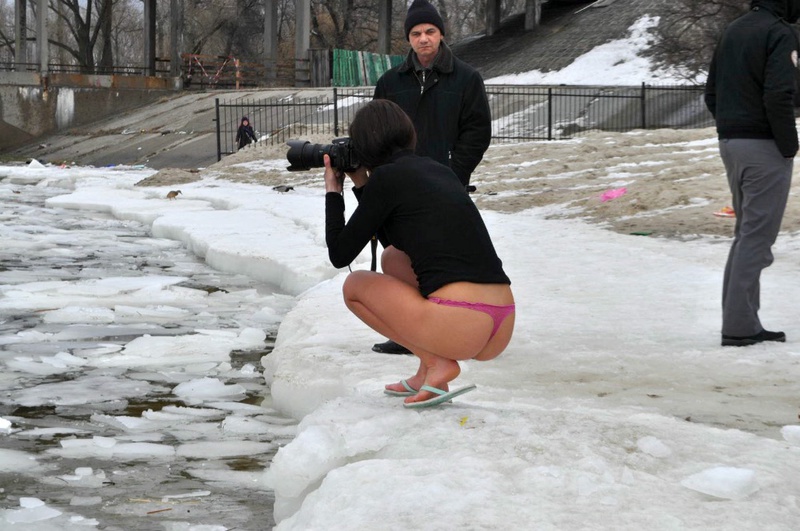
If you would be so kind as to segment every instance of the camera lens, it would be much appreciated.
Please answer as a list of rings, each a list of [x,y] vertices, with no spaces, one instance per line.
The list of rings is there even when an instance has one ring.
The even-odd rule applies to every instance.
[[[304,171],[313,168],[324,167],[324,162],[323,155],[330,150],[330,145],[313,144],[309,141],[295,140],[290,140],[286,143],[291,147],[287,153],[287,159],[291,165],[287,169],[290,171]]]

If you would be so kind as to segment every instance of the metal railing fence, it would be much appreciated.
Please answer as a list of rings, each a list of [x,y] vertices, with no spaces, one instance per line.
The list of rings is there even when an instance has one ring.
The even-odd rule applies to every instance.
[[[201,90],[212,89],[236,89],[249,87],[290,86],[295,83],[296,72],[303,71],[307,78],[310,67],[310,60],[281,60],[269,68],[262,64],[238,62],[234,57],[218,56],[181,54],[181,76],[186,90],[197,89]],[[96,65],[89,69],[76,64],[49,63],[47,74],[109,75],[128,76],[148,76],[148,69],[142,66],[126,66],[122,65],[106,66]],[[12,61],[0,61],[0,71],[38,73],[40,68],[39,63],[16,63]],[[170,77],[170,59],[156,58],[154,75],[158,77]]]
[[[574,138],[593,131],[625,132],[637,129],[681,129],[710,127],[715,122],[703,103],[703,86],[660,86],[643,84],[639,86],[558,86],[487,85],[486,89],[492,113],[492,143],[505,143],[540,140],[554,140]],[[241,117],[248,116],[261,142],[273,144],[317,134],[326,134],[333,138],[345,135],[350,122],[360,106],[372,99],[373,87],[324,89],[319,95],[300,99],[278,97],[259,100],[240,98],[224,101],[216,98],[216,108],[218,159],[236,151],[234,140]]]
[[[96,65],[90,69],[84,68],[79,65],[73,64],[48,63],[48,73],[53,74],[70,74],[103,75],[142,76],[147,75],[147,69],[141,66],[120,65],[108,66]],[[10,62],[0,62],[0,71],[32,72],[34,73],[39,72],[40,66],[38,63],[16,63],[12,61]],[[165,76],[169,75],[169,59],[156,59],[155,74],[158,76]]]

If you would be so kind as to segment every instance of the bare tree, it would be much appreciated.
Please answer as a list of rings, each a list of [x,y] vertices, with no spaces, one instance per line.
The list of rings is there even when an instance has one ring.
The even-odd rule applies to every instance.
[[[116,0],[113,10],[111,34],[114,65],[124,67],[136,67],[141,66],[144,45],[143,22],[143,15],[140,5],[140,0]]]
[[[50,26],[58,28],[50,34],[50,44],[61,51],[60,62],[69,61],[79,66],[82,72],[94,72],[97,66],[140,66],[143,46],[142,0],[49,0]],[[244,62],[263,62],[265,0],[185,0],[183,47],[179,52],[217,56],[233,56]],[[679,65],[694,75],[705,71],[717,39],[728,22],[746,10],[749,4],[748,0],[674,0],[665,3],[662,21],[657,30],[659,39],[652,48],[653,57],[663,66]],[[339,48],[375,52],[377,45],[377,18],[374,0],[311,0],[311,47],[316,48]],[[484,30],[486,21],[485,2],[470,0],[432,0],[445,21],[447,41],[452,43]],[[278,48],[280,57],[294,57],[295,0],[280,0],[278,7]],[[0,60],[14,61],[14,4],[8,0],[0,0]],[[409,0],[393,0],[391,49],[393,54],[405,54],[409,47],[403,28]],[[157,2],[157,27],[168,28],[170,24],[170,2]],[[525,0],[504,0],[501,4],[503,18],[525,10]],[[169,32],[159,31],[157,45],[163,58],[169,55]],[[34,40],[37,3],[29,1],[28,34]]]
[[[222,34],[223,55],[233,56],[249,62],[258,62],[263,48],[263,32],[264,28],[263,5],[262,0],[236,0],[230,12],[230,16],[221,30]]]
[[[14,3],[8,3],[0,0],[0,63],[13,63],[15,54],[15,20]]]
[[[465,37],[481,31],[485,28],[485,23],[486,15],[485,2],[478,2],[463,0],[449,0],[439,2],[438,9],[442,17],[446,27],[446,40],[449,42],[457,42]]]
[[[312,47],[321,48],[338,48],[367,50],[377,42],[377,15],[373,0],[313,0],[311,4]]]
[[[111,16],[111,0],[50,0],[49,5],[49,13],[48,18],[56,24],[63,24],[71,38],[70,43],[63,40],[49,39],[49,44],[65,51],[73,58],[83,73],[94,73],[96,63],[94,51],[101,29],[106,24],[106,18]],[[36,11],[39,6],[35,3],[31,3],[30,6],[35,15],[34,21],[38,15]]]
[[[735,18],[746,12],[749,6],[749,1],[741,0],[675,0],[664,7],[665,14],[657,30],[659,40],[651,47],[651,52],[658,63],[662,66],[678,66],[688,72],[690,78],[706,72],[715,46],[725,27]]]
[[[207,45],[226,23],[227,13],[229,9],[229,2],[225,1],[216,3],[206,0],[187,0],[185,5],[184,40],[186,47],[186,52],[194,54],[200,54],[204,52]]]

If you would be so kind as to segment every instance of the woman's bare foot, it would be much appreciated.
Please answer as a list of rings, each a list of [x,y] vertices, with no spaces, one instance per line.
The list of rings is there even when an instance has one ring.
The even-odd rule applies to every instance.
[[[385,385],[385,389],[390,391],[399,392],[407,392],[418,391],[424,381],[420,378],[419,383],[415,383],[417,377],[413,377],[406,380],[391,384]],[[402,385],[404,381],[406,385]]]
[[[457,361],[439,357],[435,357],[427,368],[427,373],[425,379],[421,382],[419,387],[412,385],[416,389],[420,389],[423,384],[446,391],[450,390],[448,383],[458,377],[460,373],[460,367]],[[437,396],[437,395],[429,391],[421,390],[416,395],[408,397],[403,401],[406,403],[413,403],[428,400]]]
[[[405,380],[406,384],[414,390],[419,390],[424,383],[427,375],[427,369],[421,361],[420,365],[416,374],[413,376]],[[401,381],[396,383],[386,385],[384,389],[397,392],[404,392],[408,391]]]

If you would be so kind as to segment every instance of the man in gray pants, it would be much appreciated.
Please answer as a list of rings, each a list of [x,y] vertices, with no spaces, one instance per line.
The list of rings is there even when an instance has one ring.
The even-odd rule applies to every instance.
[[[725,30],[717,46],[710,67],[705,92],[705,102],[715,119],[720,143],[720,152],[727,174],[736,220],[733,240],[724,274],[722,300],[722,346],[745,346],[767,341],[786,341],[785,333],[765,330],[759,319],[761,271],[773,262],[771,250],[779,231],[790,189],[794,157],[799,149],[793,102],[798,89],[795,77],[800,46],[794,30],[789,25],[800,18],[800,0],[752,0],[750,11],[732,22]]]

